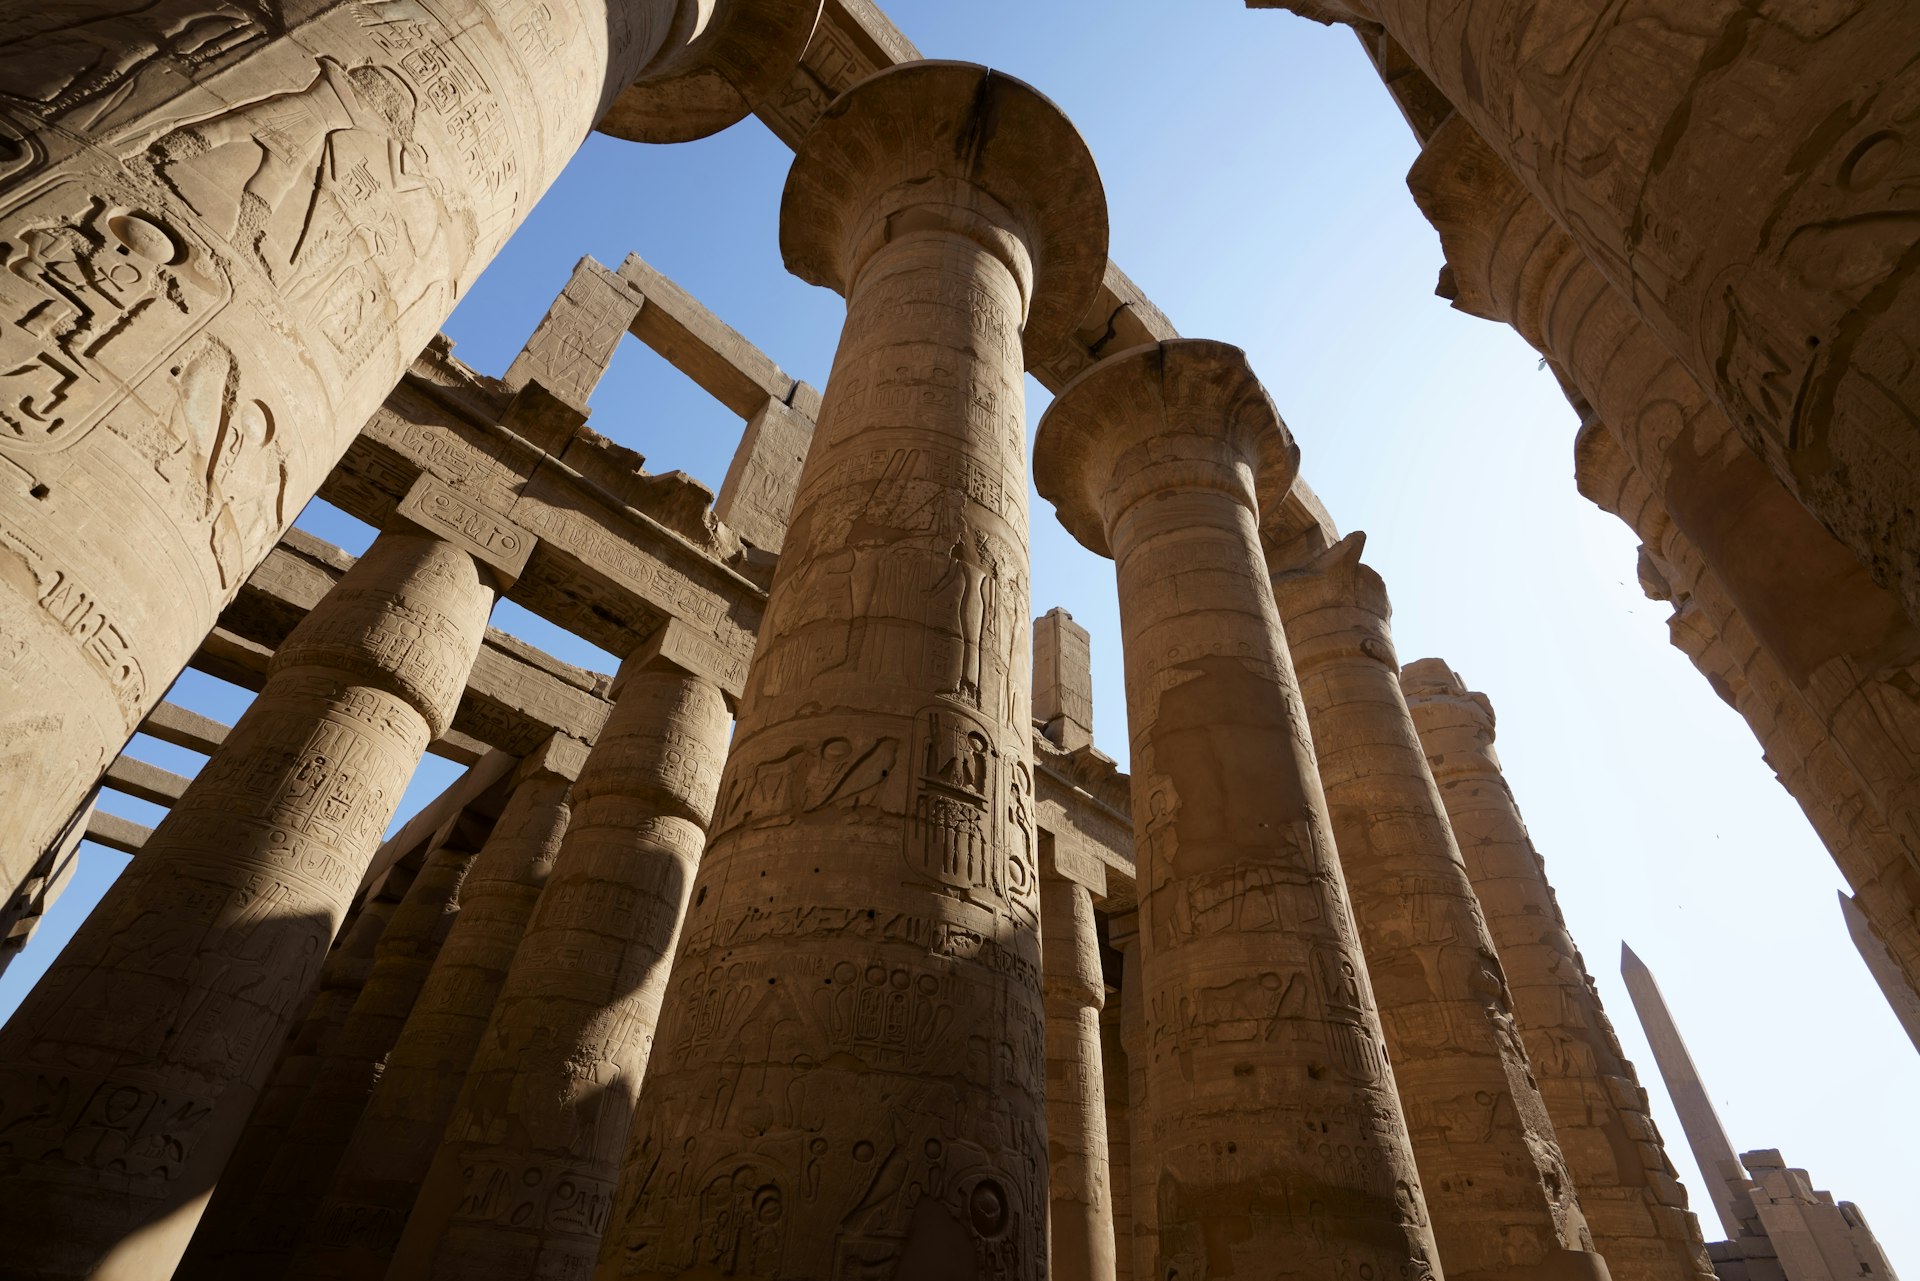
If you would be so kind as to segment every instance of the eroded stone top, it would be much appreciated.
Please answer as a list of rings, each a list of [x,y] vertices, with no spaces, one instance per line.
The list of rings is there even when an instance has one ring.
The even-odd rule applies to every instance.
[[[1104,189],[1087,144],[1060,108],[1028,84],[974,63],[924,61],[897,65],[867,77],[836,100],[800,145],[783,194],[780,237],[785,263],[801,279],[847,293],[868,255],[926,213],[979,238],[1017,237],[1032,267],[1023,347],[1028,366],[1045,359],[1065,341],[1099,294],[1106,265],[1108,226]]]
[[[1132,502],[1157,490],[1191,484],[1224,465],[1236,472],[1231,481],[1248,507],[1258,511],[1258,494],[1284,496],[1299,471],[1298,446],[1240,348],[1212,340],[1174,339],[1125,350],[1083,372],[1063,389],[1041,420],[1035,444],[1034,477],[1039,494],[1054,504],[1061,523],[1088,549],[1109,557],[1109,525]]]
[[[657,32],[655,51],[638,77],[622,91],[596,126],[599,131],[637,142],[666,143],[696,140],[721,131],[747,116],[759,103],[786,85],[811,39],[825,0],[627,0],[626,7]]]

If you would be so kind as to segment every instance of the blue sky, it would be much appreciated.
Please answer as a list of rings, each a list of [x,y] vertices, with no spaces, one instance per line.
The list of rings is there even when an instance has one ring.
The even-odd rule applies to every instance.
[[[1711,1237],[1719,1233],[1616,971],[1624,938],[1658,975],[1737,1150],[1772,1147],[1868,1215],[1895,1265],[1920,1273],[1920,1217],[1906,1214],[1912,1152],[1920,1149],[1920,1064],[1848,942],[1834,898],[1843,881],[1743,724],[1666,640],[1667,606],[1645,600],[1634,581],[1634,537],[1574,492],[1574,415],[1535,356],[1510,330],[1455,313],[1431,294],[1442,255],[1403,186],[1416,144],[1350,35],[1224,0],[1169,5],[1133,0],[890,0],[886,10],[928,56],[976,60],[1029,80],[1059,102],[1086,135],[1107,182],[1114,257],[1186,334],[1244,346],[1300,441],[1306,475],[1344,529],[1368,531],[1368,559],[1389,584],[1400,658],[1444,657],[1498,709],[1500,757],[1568,916]],[[824,387],[844,309],[838,297],[788,276],[777,252],[777,204],[791,153],[754,119],[711,139],[667,148],[593,138],[448,323],[461,359],[499,375],[583,253],[612,266],[637,251],[798,376]],[[646,453],[651,471],[685,470],[717,489],[742,423],[630,339],[594,399],[594,428]],[[1034,612],[1062,604],[1093,633],[1097,740],[1125,763],[1125,715],[1111,566],[1078,548],[1035,497]],[[126,859],[89,847],[76,883],[0,984],[0,1013],[9,1012]],[[507,604],[493,622],[563,657],[610,672],[614,659]],[[246,696],[189,672],[172,697],[231,723]],[[299,523],[357,552],[372,531],[316,504]],[[430,757],[402,807],[402,819],[457,772]],[[134,754],[187,773],[201,758],[140,738]],[[113,797],[108,808],[151,823],[151,807]],[[1031,423],[1047,394],[1029,381]]]

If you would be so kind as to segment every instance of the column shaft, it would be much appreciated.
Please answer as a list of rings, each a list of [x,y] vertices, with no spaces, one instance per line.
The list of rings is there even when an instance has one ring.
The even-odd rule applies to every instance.
[[[600,1245],[638,1089],[647,1066],[667,974],[713,809],[729,721],[718,686],[657,657],[652,646],[627,659],[616,682],[614,708],[574,786],[571,822],[505,981],[388,1272],[395,1281],[501,1281],[587,1275]]]
[[[249,1179],[270,1165],[322,1065],[326,1061],[372,967],[375,946],[413,880],[413,869],[394,868],[384,877],[380,890],[351,913],[321,968],[316,995],[290,1037],[221,1172],[221,1179]]]
[[[1378,21],[1632,304],[1785,484],[1920,615],[1920,522],[1912,519],[1910,496],[1920,484],[1920,363],[1911,318],[1920,308],[1920,262],[1911,229],[1920,212],[1907,136],[1920,116],[1910,68],[1920,46],[1908,0],[1846,0],[1823,6],[1760,6],[1741,0],[1655,0],[1634,6],[1588,2],[1545,6],[1525,0],[1435,8],[1426,0],[1348,0],[1347,7]]]
[[[1714,1276],[1694,1217],[1649,1115],[1644,1092],[1626,1061],[1564,921],[1493,751],[1494,718],[1484,695],[1469,692],[1439,660],[1422,659],[1404,668],[1401,685],[1504,967],[1523,1041],[1594,1238],[1616,1281],[1709,1281]]]
[[[383,1069],[384,1064],[457,913],[460,882],[476,851],[462,840],[444,840],[429,853],[381,937],[367,979],[326,1055],[320,1059],[307,1091],[267,1160],[252,1168],[230,1161],[176,1275],[179,1281],[276,1281],[284,1272],[296,1239],[313,1211]]]
[[[0,1116],[11,1145],[0,1157],[0,1213],[13,1240],[9,1265],[22,1277],[164,1278],[171,1273],[297,1012],[311,990],[323,957],[424,748],[446,728],[476,655],[493,595],[469,554],[428,535],[386,532],[278,649],[261,693],[0,1036]]]
[[[382,1276],[454,1109],[494,1007],[570,820],[569,790],[586,748],[569,740],[557,740],[525,764],[491,836],[470,867],[460,889],[459,912],[335,1172],[330,1187],[296,1252],[289,1275],[314,1281],[377,1281]]]
[[[1045,1008],[1046,1092],[1050,1202],[1049,1281],[1115,1281],[1115,1247],[1100,1020],[1105,991],[1092,897],[1087,887],[1050,872],[1043,872],[1040,888]]]
[[[1156,1277],[1155,1256],[1158,1228],[1156,1170],[1150,1158],[1147,1134],[1153,1115],[1148,1088],[1145,1000],[1137,910],[1122,921],[1115,921],[1110,937],[1123,956],[1118,1034],[1126,1050],[1129,1166],[1129,1235],[1118,1246],[1130,1262],[1134,1278],[1149,1281]]]
[[[1359,560],[1365,537],[1356,533],[1300,565],[1276,567],[1273,586],[1299,679],[1334,833],[1442,1261],[1455,1281],[1607,1276],[1592,1243],[1517,1030],[1499,961],[1399,686],[1384,583]]]
[[[609,5],[593,0],[456,0],[372,11],[347,3],[265,6],[82,2],[13,12],[0,22],[0,254],[9,264],[0,282],[0,633],[13,638],[0,662],[0,749],[14,764],[0,776],[0,808],[14,817],[8,848],[42,848],[190,657],[230,599],[603,112],[670,36],[675,0]]]
[[[1154,1168],[1158,1219],[1155,1277],[1246,1275],[1431,1277],[1435,1250],[1320,790],[1308,727],[1257,536],[1253,480],[1284,493],[1298,464],[1289,438],[1241,353],[1223,344],[1183,341],[1123,352],[1076,379],[1049,408],[1036,445],[1036,479],[1077,538],[1116,561],[1127,683],[1151,1116],[1134,1154]]]
[[[1120,1001],[1110,999],[1104,1006],[1100,1017],[1101,1051],[1110,1190],[1115,1248],[1115,1276],[1118,1281],[1134,1281],[1132,1194],[1134,1174],[1131,1157],[1131,1111],[1129,1087],[1130,1063],[1121,1033]]]
[[[737,1276],[930,1275],[969,1266],[1012,1281],[1039,1281],[1046,1269],[1045,1075],[1031,741],[1022,341],[1052,342],[1084,307],[1104,256],[1104,212],[1090,158],[1058,110],[1020,83],[964,64],[916,63],[872,76],[835,105],[801,150],[782,203],[782,242],[790,268],[846,292],[847,318],[773,584],[679,958],[597,1277],[675,1277],[710,1266]]]

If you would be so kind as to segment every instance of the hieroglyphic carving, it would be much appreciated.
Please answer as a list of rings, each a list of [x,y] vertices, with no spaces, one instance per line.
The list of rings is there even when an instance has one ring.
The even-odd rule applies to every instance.
[[[1150,1123],[1136,1132],[1137,1156],[1157,1173],[1153,1276],[1210,1275],[1222,1264],[1257,1271],[1282,1253],[1313,1274],[1432,1277],[1435,1248],[1338,864],[1306,719],[1257,540],[1257,494],[1284,492],[1298,463],[1285,428],[1240,351],[1215,342],[1177,341],[1131,349],[1082,374],[1050,407],[1036,436],[1035,483],[1082,545],[1115,558],[1121,602],[1132,753],[1144,1036]],[[1242,1226],[1228,1242],[1214,1231],[1222,1198],[1232,1198]]]
[[[121,878],[0,1037],[0,1127],[10,1140],[4,1173],[51,1223],[48,1273],[109,1255],[127,1235],[147,1228],[150,1244],[170,1270],[279,1047],[413,769],[429,741],[444,732],[480,641],[491,597],[467,554],[425,535],[385,534],[282,646],[263,690],[144,846],[137,866]],[[165,1121],[133,1157],[86,1120],[91,1097],[118,1123]],[[111,1060],[101,1060],[97,1046],[119,1046]],[[172,1225],[155,1241],[150,1224]]]
[[[848,320],[800,482],[728,766],[720,818],[699,875],[659,1034],[669,1048],[650,1067],[599,1274],[657,1277],[749,1259],[761,1275],[918,1276],[958,1264],[980,1277],[1033,1279],[1045,1274],[1044,1031],[1040,990],[1028,638],[1020,279],[1026,251],[919,203],[922,184],[894,185],[909,165],[951,169],[947,148],[917,144],[896,163],[876,163],[862,142],[815,133],[824,172],[866,174],[913,207],[930,234],[871,241],[872,261],[824,268],[823,280],[850,292]],[[875,80],[881,103],[839,118],[894,137],[970,117],[980,94],[999,96],[1058,141],[1045,174],[971,166],[949,181],[988,183],[1000,208],[1025,207],[1030,183],[1050,187],[1077,146],[1050,107],[977,69],[930,63]],[[788,261],[838,253],[838,237],[788,201]],[[766,1230],[742,1234],[723,1216],[743,1199],[768,1211]],[[1080,210],[1097,203],[1089,166],[1064,171]],[[821,193],[861,218],[857,176]],[[1035,234],[1055,229],[1048,214],[1011,221]],[[917,78],[932,86],[910,102],[891,97]]]

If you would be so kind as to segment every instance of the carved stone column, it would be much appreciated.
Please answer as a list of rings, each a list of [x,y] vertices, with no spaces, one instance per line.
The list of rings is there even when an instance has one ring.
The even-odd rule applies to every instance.
[[[1449,1276],[1481,1281],[1605,1277],[1518,1034],[1502,970],[1400,688],[1385,585],[1360,559],[1366,536],[1357,533],[1294,564],[1271,564],[1275,595],[1300,684],[1341,864],[1349,891],[1438,1245]]]
[[[289,1275],[316,1281],[376,1281],[386,1273],[388,1262],[453,1111],[501,989],[570,821],[569,792],[587,754],[585,744],[557,735],[520,767],[510,796],[491,834],[460,885],[458,914],[332,1178],[331,1187],[295,1253]]]
[[[1714,1276],[1697,1223],[1647,1110],[1646,1097],[1622,1052],[1566,926],[1493,750],[1494,716],[1485,695],[1470,692],[1441,660],[1423,659],[1407,665],[1400,677],[1407,702],[1506,973],[1522,1038],[1594,1238],[1616,1281],[1709,1281]]]
[[[1920,482],[1920,341],[1910,320],[1920,307],[1912,228],[1920,213],[1911,136],[1920,113],[1909,88],[1920,39],[1909,0],[1843,0],[1821,5],[1754,5],[1744,0],[1657,0],[1637,5],[1576,4],[1544,9],[1530,0],[1458,5],[1437,13],[1429,0],[1288,0],[1324,19],[1338,9],[1380,23],[1617,287],[1787,486],[1920,611],[1920,527],[1910,499]]]
[[[1118,1250],[1129,1260],[1134,1278],[1154,1279],[1157,1236],[1157,1173],[1149,1154],[1147,1131],[1152,1121],[1148,1083],[1148,1058],[1145,1004],[1145,981],[1142,969],[1138,910],[1109,919],[1109,941],[1122,955],[1118,1036],[1126,1050],[1129,1169],[1129,1230],[1126,1239],[1118,1241]]]
[[[417,869],[397,867],[388,871],[375,895],[353,909],[321,966],[315,995],[291,1035],[221,1172],[263,1170],[271,1161],[328,1055],[370,972],[379,938],[409,888]]]
[[[662,994],[713,809],[730,721],[719,686],[690,668],[677,620],[623,663],[613,690],[614,708],[573,788],[573,817],[466,1076],[463,1088],[394,1253],[390,1277],[452,1281],[516,1281],[586,1275],[600,1246],[634,1104],[648,1062]]]
[[[272,1281],[282,1275],[292,1247],[332,1172],[454,919],[461,880],[478,847],[474,834],[449,831],[427,857],[376,946],[368,975],[354,1004],[314,1071],[309,1089],[262,1162],[245,1166],[231,1159],[175,1276],[181,1281]],[[245,1134],[237,1152],[251,1147]]]
[[[782,245],[790,269],[846,293],[849,311],[760,634],[708,851],[670,985],[656,1069],[646,1082],[598,1278],[675,1276],[723,1257],[736,1276],[931,1275],[970,1259],[1010,1280],[1037,1281],[1046,1273],[1045,1075],[1031,746],[1028,547],[1022,363],[1049,354],[1089,307],[1105,265],[1104,199],[1090,155],[1066,118],[1029,86],[966,63],[912,63],[875,74],[840,99],[801,146],[782,201]]]
[[[1116,561],[1126,663],[1152,1116],[1134,1156],[1154,1166],[1158,1207],[1156,1277],[1263,1272],[1282,1259],[1304,1276],[1368,1269],[1381,1278],[1432,1276],[1435,1250],[1332,840],[1306,723],[1256,531],[1255,476],[1267,492],[1284,492],[1297,469],[1297,449],[1238,348],[1187,339],[1119,353],[1075,379],[1049,408],[1036,441],[1035,481],[1077,540]]]
[[[1100,1026],[1105,990],[1091,891],[1050,864],[1043,841],[1043,866],[1040,886],[1046,1059],[1046,1091],[1050,1201],[1050,1281],[1115,1281],[1115,1245]]]
[[[436,0],[435,4],[79,2],[8,7],[0,32],[0,386],[0,758],[0,810],[12,816],[6,850],[41,850],[209,631],[218,614],[596,122],[625,136],[659,140],[710,132],[744,116],[760,96],[784,85],[811,33],[820,0]],[[9,858],[0,853],[0,893],[14,885]]]
[[[493,595],[469,553],[432,535],[396,530],[384,533],[278,649],[261,693],[0,1035],[0,1121],[9,1139],[0,1157],[0,1221],[10,1237],[8,1269],[21,1278],[165,1278],[170,1276],[366,868],[425,746],[446,730],[480,644]]]
[[[1100,1021],[1102,1067],[1109,1170],[1109,1190],[1112,1207],[1116,1281],[1134,1281],[1132,1201],[1131,1120],[1129,1083],[1130,1061],[1122,1038],[1120,1000],[1108,1000],[1102,1009]]]

